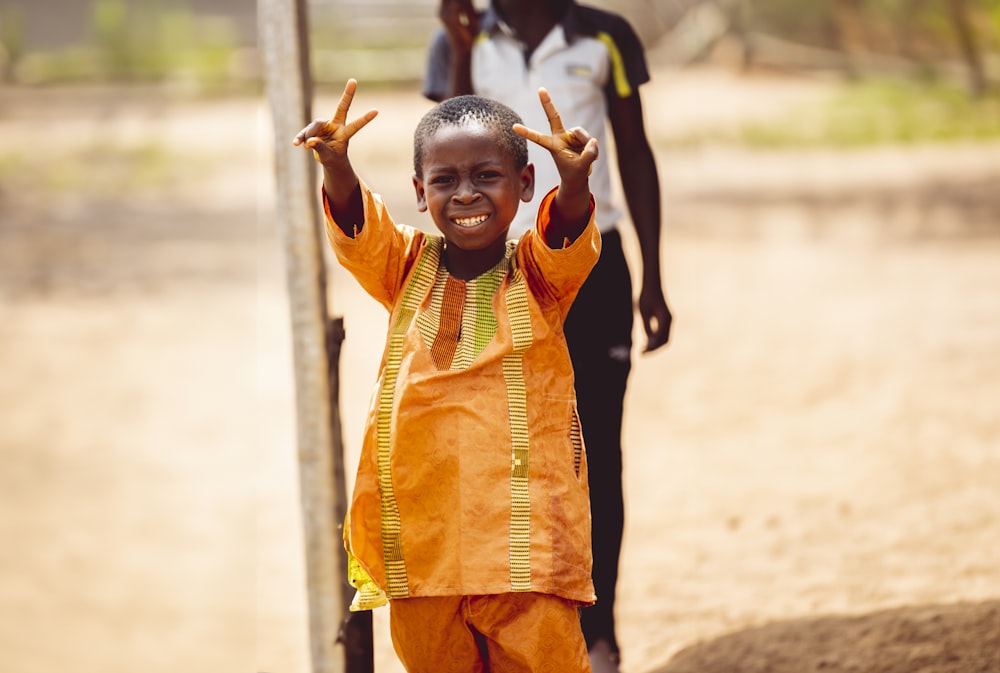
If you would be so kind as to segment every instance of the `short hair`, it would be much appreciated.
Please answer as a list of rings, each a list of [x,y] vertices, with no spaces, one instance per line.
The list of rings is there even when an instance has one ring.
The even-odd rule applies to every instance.
[[[515,123],[523,123],[519,115],[507,106],[497,101],[477,95],[461,95],[441,102],[426,113],[417,126],[414,133],[413,161],[415,174],[422,177],[424,148],[428,141],[440,128],[448,126],[459,127],[474,124],[480,124],[493,134],[501,148],[511,156],[518,171],[528,164],[528,152],[526,139],[516,133],[512,128]]]

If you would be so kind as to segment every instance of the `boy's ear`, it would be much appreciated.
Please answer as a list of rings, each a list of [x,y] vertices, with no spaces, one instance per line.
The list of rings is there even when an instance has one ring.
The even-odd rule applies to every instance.
[[[534,193],[534,186],[535,182],[534,167],[533,163],[528,163],[522,170],[520,175],[521,189],[520,199],[524,202],[530,202]]]
[[[427,206],[423,181],[415,175],[413,175],[412,180],[416,195],[417,205],[419,212],[427,212]]]

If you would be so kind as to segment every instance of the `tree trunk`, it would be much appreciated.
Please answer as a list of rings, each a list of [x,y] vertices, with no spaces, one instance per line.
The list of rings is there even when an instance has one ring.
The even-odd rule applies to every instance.
[[[868,47],[864,26],[864,19],[862,15],[863,0],[833,0],[834,19],[838,42],[846,57],[848,74],[852,77],[858,77],[866,67]]]
[[[972,22],[968,12],[968,6],[965,0],[948,0],[948,7],[950,16],[962,56],[967,66],[970,80],[970,87],[974,96],[981,96],[986,91],[986,79]]]

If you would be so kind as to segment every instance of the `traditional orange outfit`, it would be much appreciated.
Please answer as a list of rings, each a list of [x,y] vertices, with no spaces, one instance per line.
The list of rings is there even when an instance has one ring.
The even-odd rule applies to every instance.
[[[466,282],[450,276],[443,263],[444,238],[394,223],[380,197],[361,183],[366,223],[355,238],[345,235],[335,223],[324,198],[328,237],[341,264],[390,312],[389,333],[370,410],[345,535],[348,548],[388,598],[536,592],[551,594],[585,605],[595,600],[591,574],[590,519],[586,458],[575,403],[573,373],[561,325],[577,291],[599,256],[600,238],[592,217],[582,236],[563,249],[550,249],[543,239],[555,190],[541,204],[536,230],[509,244],[504,258],[489,272]]]

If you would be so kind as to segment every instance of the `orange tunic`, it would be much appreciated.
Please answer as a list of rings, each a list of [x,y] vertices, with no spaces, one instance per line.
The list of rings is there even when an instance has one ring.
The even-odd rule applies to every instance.
[[[560,250],[549,249],[543,238],[555,189],[541,204],[536,229],[508,244],[505,256],[493,269],[468,282],[451,277],[443,263],[444,238],[394,223],[380,198],[361,183],[366,223],[355,239],[344,234],[335,223],[324,198],[328,237],[341,264],[390,312],[388,336],[369,412],[345,535],[347,547],[389,599],[423,596],[474,595],[529,591],[552,594],[587,605],[595,600],[591,574],[591,535],[586,457],[576,409],[573,372],[562,328],[567,311],[600,253],[600,236],[592,218],[578,240]]]

